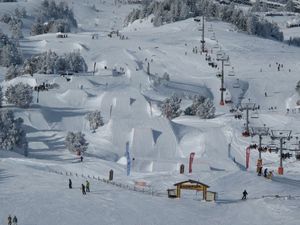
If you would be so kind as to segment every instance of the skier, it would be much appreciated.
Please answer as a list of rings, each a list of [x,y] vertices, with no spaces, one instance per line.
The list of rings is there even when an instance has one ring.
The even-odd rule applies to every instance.
[[[8,225],[12,225],[12,218],[10,214],[8,217]]]
[[[15,215],[13,218],[13,225],[17,225],[17,217]]]
[[[267,97],[267,92],[265,92],[265,97]]]
[[[90,192],[90,184],[88,180],[86,180],[86,192]]]
[[[80,159],[81,162],[83,162],[83,156],[81,156]]]
[[[70,178],[69,181],[69,189],[72,189],[72,182]]]
[[[265,167],[264,174],[265,179],[266,178],[268,173],[268,169],[266,168]]]
[[[84,185],[83,183],[81,188],[82,190],[82,194],[85,195],[86,195],[86,190]]]
[[[242,200],[246,200],[247,198],[248,193],[247,192],[245,189],[243,192],[243,195]]]

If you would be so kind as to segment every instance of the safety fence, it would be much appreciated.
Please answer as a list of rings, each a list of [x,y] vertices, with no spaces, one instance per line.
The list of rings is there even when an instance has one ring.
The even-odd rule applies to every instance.
[[[120,182],[115,181],[104,178],[102,178],[98,176],[94,176],[83,174],[76,173],[68,171],[62,172],[63,171],[51,170],[51,169],[47,172],[53,173],[64,176],[81,178],[88,179],[90,179],[107,184],[126,190],[137,192],[148,195],[160,197],[167,196],[167,192],[162,192],[154,189],[153,187],[149,186],[140,186],[132,184],[127,184]]]

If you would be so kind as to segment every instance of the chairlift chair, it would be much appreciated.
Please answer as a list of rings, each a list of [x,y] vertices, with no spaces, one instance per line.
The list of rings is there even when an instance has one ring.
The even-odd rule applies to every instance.
[[[251,118],[258,119],[259,117],[258,111],[257,110],[255,111],[251,114]]]
[[[224,66],[230,66],[231,64],[229,59],[228,61],[226,61],[224,62]]]
[[[215,34],[214,32],[210,38],[212,40],[216,40]]]
[[[225,98],[225,102],[226,104],[230,104],[233,103],[232,100],[231,95],[227,92],[226,91]]]
[[[217,59],[220,58],[222,58],[224,56],[224,52],[222,51],[217,51],[216,55]]]
[[[228,76],[235,76],[235,73],[233,68],[231,68],[233,69],[228,72]]]
[[[214,49],[218,49],[220,47],[218,43],[217,43],[214,45],[213,46]]]
[[[240,88],[240,83],[238,78],[234,84],[233,83],[233,88]]]

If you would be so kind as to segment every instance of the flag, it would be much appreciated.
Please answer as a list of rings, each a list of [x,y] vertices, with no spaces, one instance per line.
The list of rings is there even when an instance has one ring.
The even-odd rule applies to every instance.
[[[191,154],[190,152],[189,166],[189,173],[192,173],[192,167],[193,161],[195,154],[193,151]]]
[[[157,141],[157,140],[162,133],[161,131],[155,130],[152,129],[152,135],[154,143],[155,145]]]
[[[129,142],[126,142],[126,150],[125,154],[127,159],[127,176],[131,175],[130,174],[131,164],[131,160],[129,150]]]
[[[133,98],[132,98],[130,98],[130,106],[137,100]]]
[[[250,168],[249,167],[250,153],[250,147],[249,145],[246,149],[246,169]]]

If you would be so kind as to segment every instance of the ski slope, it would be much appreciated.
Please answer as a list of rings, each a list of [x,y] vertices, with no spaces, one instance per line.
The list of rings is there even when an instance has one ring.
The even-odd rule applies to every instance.
[[[251,224],[274,225],[278,224],[296,225],[300,219],[299,212],[300,162],[293,158],[284,161],[285,175],[280,177],[276,172],[273,181],[256,176],[257,150],[251,150],[250,168],[245,172],[245,149],[250,144],[257,143],[257,137],[242,137],[244,119],[236,120],[230,111],[231,105],[220,106],[220,81],[216,76],[218,69],[209,67],[204,55],[192,53],[192,48],[200,45],[200,34],[197,24],[191,19],[157,27],[151,25],[150,20],[138,21],[123,28],[122,21],[132,8],[139,5],[114,5],[112,1],[80,1],[74,0],[70,3],[80,28],[65,39],[58,39],[55,34],[27,36],[19,42],[24,55],[31,55],[50,50],[60,54],[78,50],[88,63],[89,73],[69,77],[71,81],[57,75],[36,74],[32,77],[25,75],[9,81],[2,81],[7,68],[0,68],[1,85],[4,89],[9,85],[21,82],[34,86],[43,82],[59,84],[59,88],[35,94],[32,107],[26,110],[3,104],[5,108],[12,108],[16,115],[23,118],[29,144],[29,157],[25,158],[16,153],[0,151],[0,223],[5,225],[8,214],[17,215],[20,225],[84,224],[140,225],[187,224]],[[299,134],[300,114],[292,112],[299,97],[294,88],[299,80],[299,48],[237,32],[228,24],[216,21],[208,21],[207,25],[212,25],[217,40],[211,40],[211,32],[206,32],[205,40],[212,57],[216,60],[217,42],[230,58],[231,65],[225,67],[225,85],[235,104],[250,100],[260,106],[259,118],[250,118],[250,126],[261,126],[265,124],[272,129],[292,129],[294,135]],[[174,93],[182,97],[184,107],[192,103],[189,97],[198,94],[212,99],[216,107],[216,118],[208,120],[183,115],[171,121],[161,116],[159,104]],[[210,185],[210,190],[218,192],[218,201],[211,203],[201,201],[201,193],[184,191],[181,199],[168,199],[166,190],[175,183],[188,179],[194,179]],[[65,148],[64,139],[68,131],[82,131],[90,144],[82,162]],[[85,117],[86,113],[100,108],[105,124],[93,134]],[[0,13],[6,10],[13,10],[18,3],[34,15],[40,1],[29,1],[16,3],[1,3]],[[278,153],[262,153],[264,165],[275,172],[279,164]],[[134,160],[130,176],[126,176],[125,143],[130,142],[130,155]],[[114,169],[114,179],[121,187],[97,180],[107,178],[110,169]],[[79,188],[87,179],[91,181],[91,192],[84,197]],[[121,40],[115,36],[111,38],[106,35],[113,29],[118,29],[129,39]],[[148,194],[135,191],[134,184],[139,181],[146,182]],[[190,152],[196,152],[192,174],[187,173]],[[125,75],[112,76],[112,68],[124,67]],[[249,192],[248,201],[240,201],[244,188]],[[151,131],[158,131],[162,134],[154,141]],[[179,174],[180,163],[185,165],[186,174]],[[158,81],[166,73],[170,74],[170,81],[164,80]],[[73,180],[73,190],[68,189],[68,178]],[[235,76],[228,76],[230,68],[234,66]],[[94,33],[100,34],[98,39],[91,39]],[[278,72],[276,62],[284,65]],[[262,143],[269,144],[272,140],[265,138]],[[228,147],[231,143],[231,157],[228,157]],[[95,76],[91,71],[95,62],[96,66]],[[27,21],[25,29],[29,29],[31,21]],[[148,61],[150,65],[150,75],[147,74]],[[236,79],[239,79],[239,87],[235,88]],[[93,3],[99,12],[92,10]],[[136,99],[131,105],[129,99]],[[287,108],[292,110],[287,115]],[[290,145],[297,141],[292,139]]]

